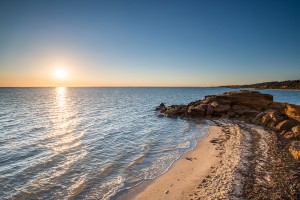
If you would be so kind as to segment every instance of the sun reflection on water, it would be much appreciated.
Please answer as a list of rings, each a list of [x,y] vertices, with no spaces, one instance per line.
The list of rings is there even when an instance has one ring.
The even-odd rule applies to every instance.
[[[58,108],[61,109],[65,108],[66,100],[66,88],[64,87],[57,87],[56,90],[56,100]]]

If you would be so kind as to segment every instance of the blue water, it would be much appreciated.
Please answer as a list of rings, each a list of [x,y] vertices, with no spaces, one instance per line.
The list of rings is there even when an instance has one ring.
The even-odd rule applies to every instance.
[[[153,109],[162,102],[169,104],[185,104],[198,99],[202,99],[206,95],[223,93],[235,89],[221,88],[0,88],[0,199],[108,199],[112,197],[118,192],[132,187],[146,180],[154,178],[165,172],[180,155],[193,148],[196,142],[207,134],[209,121],[195,122],[178,119],[159,118]],[[262,90],[262,92],[274,95],[276,101],[300,104],[300,91]]]

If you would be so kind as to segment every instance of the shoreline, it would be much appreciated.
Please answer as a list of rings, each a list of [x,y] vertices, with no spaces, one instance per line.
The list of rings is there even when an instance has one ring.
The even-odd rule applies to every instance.
[[[288,143],[277,134],[260,126],[248,124],[242,121],[221,119],[223,120],[212,120],[216,124],[209,126],[209,132],[207,136],[198,142],[195,148],[185,154],[173,163],[172,167],[165,173],[153,180],[147,181],[136,187],[129,190],[125,195],[121,195],[119,199],[149,200],[154,199],[160,200],[167,199],[181,200],[202,199],[280,199],[285,197],[291,199],[296,199],[300,197],[300,182],[298,178],[300,175],[300,163],[296,161],[288,154]]]
[[[217,157],[221,151],[216,148],[216,144],[209,141],[213,140],[218,139],[221,133],[221,127],[215,125],[213,126],[209,126],[209,131],[207,136],[201,140],[196,144],[195,148],[185,154],[175,161],[169,170],[165,173],[151,181],[147,181],[136,187],[129,190],[126,194],[122,195],[117,199],[154,199],[182,199],[187,198],[190,193],[192,193],[199,183],[211,172],[212,168],[220,162],[221,158]],[[211,162],[206,162],[209,160]]]

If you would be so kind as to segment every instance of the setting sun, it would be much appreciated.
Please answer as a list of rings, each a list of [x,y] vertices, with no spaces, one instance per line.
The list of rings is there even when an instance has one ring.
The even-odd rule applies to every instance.
[[[63,69],[57,69],[54,73],[55,78],[60,80],[64,80],[67,76],[67,72]]]

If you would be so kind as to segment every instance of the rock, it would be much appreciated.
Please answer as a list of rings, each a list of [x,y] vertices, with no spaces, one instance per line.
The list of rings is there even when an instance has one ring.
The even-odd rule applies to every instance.
[[[296,126],[292,128],[292,131],[290,131],[284,134],[284,137],[289,139],[293,138],[295,139],[299,138],[300,140],[300,126]]]
[[[214,101],[215,101],[216,97],[216,95],[207,95],[209,96],[205,96],[204,102],[206,103],[210,103]]]
[[[165,194],[168,194],[169,192],[169,190],[165,191]]]
[[[235,113],[232,111],[228,111],[230,112],[227,112],[228,117],[230,117],[230,118],[235,116]]]
[[[225,113],[231,109],[231,106],[228,104],[221,104],[216,101],[212,102],[210,105],[214,108],[214,112],[221,113]]]
[[[232,108],[232,110],[236,113],[240,115],[242,115],[249,110],[250,110],[250,108],[246,106],[238,105],[233,105]]]
[[[186,106],[183,107],[179,109],[178,110],[178,115],[183,116],[187,116],[187,114],[188,110]]]
[[[277,131],[281,131],[285,130],[288,131],[292,129],[293,127],[297,125],[297,122],[295,120],[289,119],[287,120],[285,120],[281,122],[276,125],[276,129]]]
[[[292,132],[298,134],[300,133],[300,126],[298,125],[299,126],[295,126],[292,128]]]
[[[284,130],[280,132],[281,135],[285,135],[285,133],[288,133],[286,132],[288,131]]]
[[[238,105],[233,105],[232,108],[234,110],[249,110],[250,108],[246,106]]]
[[[164,110],[164,114],[168,117],[176,118],[178,113],[176,108],[172,107],[168,107],[167,107],[165,112]]]
[[[165,105],[166,104],[162,103],[158,106],[161,107],[165,107]]]
[[[254,119],[252,118],[254,118],[261,112],[254,110],[248,110],[243,113],[247,118],[248,118],[250,122]]]
[[[206,110],[206,115],[208,115],[208,116],[212,115],[214,111],[214,107],[212,105],[208,104],[207,111]]]
[[[224,114],[222,114],[220,118],[223,119],[228,119],[230,117],[228,115]]]
[[[195,107],[194,106],[190,106],[188,110],[188,112],[191,116],[204,117],[206,113],[206,110],[200,105],[199,105]]]
[[[294,137],[293,134],[293,132],[289,131],[285,133],[284,136],[285,138],[289,139]]]
[[[299,138],[300,140],[300,126],[294,126],[292,129],[293,134],[295,138]]]
[[[193,159],[194,158],[188,157],[186,157],[186,160],[192,161]]]
[[[222,95],[230,96],[231,97],[248,98],[259,100],[273,101],[273,96],[268,94],[263,94],[257,91],[241,90],[237,92],[226,92]]]
[[[287,116],[298,121],[299,123],[300,121],[300,106],[298,106],[291,104],[287,104],[286,106],[285,113]]]
[[[291,145],[289,149],[289,150],[293,156],[296,160],[300,160],[300,141],[294,141]]]
[[[262,117],[261,122],[262,125],[265,126],[269,127],[270,128],[275,128],[275,127],[279,122],[283,120],[283,118],[279,116],[279,112],[274,110],[269,110],[265,112],[266,114]]]
[[[164,112],[166,109],[166,107],[164,103],[161,103],[158,107],[157,106],[155,110],[157,111]]]
[[[210,105],[215,108],[216,107],[220,106],[218,105],[220,104],[216,101],[213,101]]]
[[[256,116],[252,121],[254,124],[261,125],[262,118],[265,114],[266,113],[262,112],[257,115]]]
[[[244,121],[248,123],[252,123],[265,126],[278,131],[287,138],[300,138],[299,127],[294,129],[291,131],[292,128],[300,125],[300,106],[285,103],[273,102],[273,96],[268,94],[263,94],[257,91],[240,90],[242,91],[228,92],[218,95],[212,95],[206,96],[204,100],[199,100],[192,102],[187,105],[174,105],[166,107],[162,102],[156,109],[156,110],[168,117],[180,117],[209,118],[213,117],[228,118],[236,118]],[[163,115],[157,115],[160,117]]]

